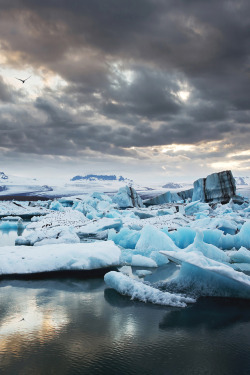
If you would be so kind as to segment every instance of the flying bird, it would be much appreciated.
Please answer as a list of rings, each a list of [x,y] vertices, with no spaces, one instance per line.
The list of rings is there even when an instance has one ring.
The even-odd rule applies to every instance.
[[[26,80],[27,80],[32,76],[29,76],[29,77],[23,80],[16,77],[14,77],[18,80],[19,80],[24,84]]]

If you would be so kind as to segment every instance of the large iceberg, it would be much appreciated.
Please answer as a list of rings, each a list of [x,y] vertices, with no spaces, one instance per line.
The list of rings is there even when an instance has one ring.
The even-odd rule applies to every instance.
[[[200,252],[188,252],[182,251],[176,252],[162,251],[161,253],[168,257],[168,259],[182,266],[181,267],[180,271],[176,277],[170,281],[168,286],[175,286],[178,290],[205,296],[237,297],[250,299],[250,277],[240,272],[235,271],[231,266],[222,263],[208,258]]]
[[[193,192],[192,201],[196,201],[199,200],[203,202],[220,202],[225,203],[229,202],[231,198],[237,198],[237,202],[238,201],[242,203],[244,201],[240,197],[236,197],[236,185],[231,171],[227,170],[219,173],[214,173],[210,175],[205,178],[200,178],[194,182],[194,188]]]

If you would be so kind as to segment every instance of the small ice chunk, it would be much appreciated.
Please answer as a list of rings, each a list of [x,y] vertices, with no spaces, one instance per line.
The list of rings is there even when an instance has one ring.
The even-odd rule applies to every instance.
[[[157,263],[154,260],[144,256],[137,254],[138,255],[133,255],[132,258],[131,264],[132,266],[149,267],[157,267]]]
[[[59,201],[55,200],[56,201],[52,201],[49,208],[50,208],[50,210],[58,211],[63,212],[65,211],[63,210],[65,210],[63,206]]]
[[[136,274],[139,278],[143,278],[148,275],[151,275],[152,273],[151,271],[147,270],[136,270],[135,274],[136,272]]]
[[[250,263],[250,251],[243,247],[242,247],[237,251],[233,252],[230,254],[230,258],[232,262],[241,263]]]

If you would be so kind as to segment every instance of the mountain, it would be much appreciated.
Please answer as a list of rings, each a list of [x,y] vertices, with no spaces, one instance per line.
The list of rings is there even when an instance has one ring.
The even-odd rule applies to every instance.
[[[103,175],[87,174],[89,175],[82,176],[78,175],[73,177],[71,180],[72,181],[121,181],[131,183],[134,181],[127,179],[121,176],[117,177],[116,175]]]
[[[187,185],[188,184],[183,184],[171,182],[168,183],[163,186],[162,187],[162,188],[171,189],[180,189]]]

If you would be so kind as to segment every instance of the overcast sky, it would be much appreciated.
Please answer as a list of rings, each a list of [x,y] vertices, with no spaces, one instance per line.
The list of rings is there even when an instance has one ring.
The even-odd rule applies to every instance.
[[[190,181],[214,172],[231,169],[235,176],[250,175],[250,12],[250,1],[184,0],[0,0],[0,142],[1,170],[7,173],[24,176],[45,177],[63,176],[70,178],[76,174],[98,173],[123,175],[138,181]],[[24,84],[15,77],[24,79],[32,75]]]

